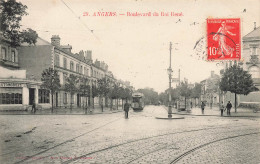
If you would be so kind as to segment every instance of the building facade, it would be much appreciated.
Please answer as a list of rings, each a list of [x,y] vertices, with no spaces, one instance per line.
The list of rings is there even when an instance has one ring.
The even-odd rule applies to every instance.
[[[259,58],[260,52],[260,27],[255,26],[253,30],[242,38],[243,46],[242,60],[239,62],[230,62],[230,61],[225,63],[225,68],[226,68],[234,64],[239,64],[242,68],[250,73],[253,80],[255,86],[259,89],[260,89],[260,62]],[[253,92],[252,92],[247,95],[237,95],[237,105],[241,106],[242,107],[249,107],[251,108],[260,107],[260,91],[255,91]],[[233,105],[235,102],[235,97],[233,93],[227,92],[224,96],[223,100],[224,100],[225,103],[230,100]]]
[[[38,104],[38,91],[40,88],[41,82],[36,80],[34,77],[26,77],[26,70],[21,70],[19,64],[19,58],[20,60],[19,54],[16,48],[12,46],[9,40],[3,37],[2,33],[0,33],[0,51],[1,49],[0,56],[0,110],[26,110],[35,100]],[[50,100],[45,100],[48,101]]]

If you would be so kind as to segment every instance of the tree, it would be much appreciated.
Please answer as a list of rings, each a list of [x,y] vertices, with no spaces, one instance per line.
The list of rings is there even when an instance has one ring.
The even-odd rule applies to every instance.
[[[235,113],[237,110],[237,94],[242,94],[247,95],[251,92],[257,90],[259,90],[254,86],[253,81],[251,75],[246,71],[242,70],[244,69],[236,65],[234,65],[229,68],[225,70],[222,76],[219,86],[221,90],[225,92],[230,91],[230,92],[235,94]]]
[[[180,96],[183,96],[185,100],[185,110],[186,108],[186,99],[190,97],[191,93],[191,89],[188,87],[188,83],[186,82],[181,82],[181,84],[177,87],[179,90]]]
[[[144,94],[144,100],[145,104],[158,104],[159,99],[158,95],[159,94],[152,89],[154,88],[146,88],[142,89],[139,89],[136,91]]]
[[[110,80],[106,78],[101,78],[103,79],[98,79],[97,83],[98,85],[98,89],[97,87],[98,91],[98,94],[101,98],[103,101],[103,97],[107,98],[107,96],[110,90]],[[101,109],[102,107],[102,113],[103,111],[103,102],[102,100]],[[107,102],[106,105],[107,107]]]
[[[42,83],[41,87],[46,89],[50,90],[52,99],[52,113],[53,111],[53,97],[54,93],[58,91],[61,86],[60,83],[58,72],[52,68],[48,68],[50,69],[46,69],[43,71],[41,79],[43,83]]]
[[[195,98],[195,107],[196,105],[196,98],[198,98],[199,99],[201,95],[201,89],[202,85],[199,83],[195,83],[195,86],[192,88],[191,95],[192,98]]]
[[[85,96],[86,98],[86,104],[85,108],[86,107],[85,109],[87,109],[87,97],[88,97],[90,96],[90,92],[89,79],[85,77],[81,77],[83,78],[80,78],[80,84],[79,89],[81,96]],[[87,110],[85,110],[85,112],[86,114]],[[84,105],[83,103],[83,107],[84,109]]]
[[[27,6],[22,4],[21,2],[16,2],[16,0],[11,0],[3,1],[4,0],[0,1],[0,11],[1,23],[0,30],[2,31],[5,38],[10,40],[11,42],[11,46],[12,46],[16,47],[21,45],[21,43],[26,42],[29,44],[35,44],[37,40],[38,36],[38,34],[33,30],[29,28],[25,30],[20,31],[20,26],[21,28],[20,21],[21,21],[23,16],[28,15],[27,11],[26,13]]]
[[[72,105],[73,95],[77,92],[78,92],[77,84],[79,83],[79,78],[76,76],[72,74],[69,74],[71,75],[67,78],[66,79],[65,87],[65,91],[70,93],[71,97],[71,103],[70,108],[72,111]]]

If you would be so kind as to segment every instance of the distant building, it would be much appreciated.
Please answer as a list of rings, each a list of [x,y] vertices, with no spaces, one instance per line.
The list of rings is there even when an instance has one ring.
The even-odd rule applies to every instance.
[[[206,104],[210,106],[211,105],[218,105],[219,101],[219,90],[218,86],[219,84],[220,76],[214,73],[214,71],[211,71],[211,73],[210,77],[200,82],[201,86],[201,96],[200,100],[204,102],[206,102]]]

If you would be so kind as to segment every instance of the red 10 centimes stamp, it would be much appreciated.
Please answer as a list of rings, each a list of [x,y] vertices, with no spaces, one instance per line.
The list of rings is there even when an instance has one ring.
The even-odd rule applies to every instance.
[[[210,60],[240,60],[241,58],[241,39],[240,18],[215,19],[211,18],[207,20],[207,59]]]

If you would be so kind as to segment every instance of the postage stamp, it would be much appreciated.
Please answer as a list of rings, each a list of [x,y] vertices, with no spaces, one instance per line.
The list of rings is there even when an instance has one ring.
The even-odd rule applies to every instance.
[[[207,59],[210,60],[240,60],[241,56],[241,35],[240,22],[240,18],[229,18],[223,19],[215,18],[217,19],[212,18],[208,18],[210,19],[207,19]]]

